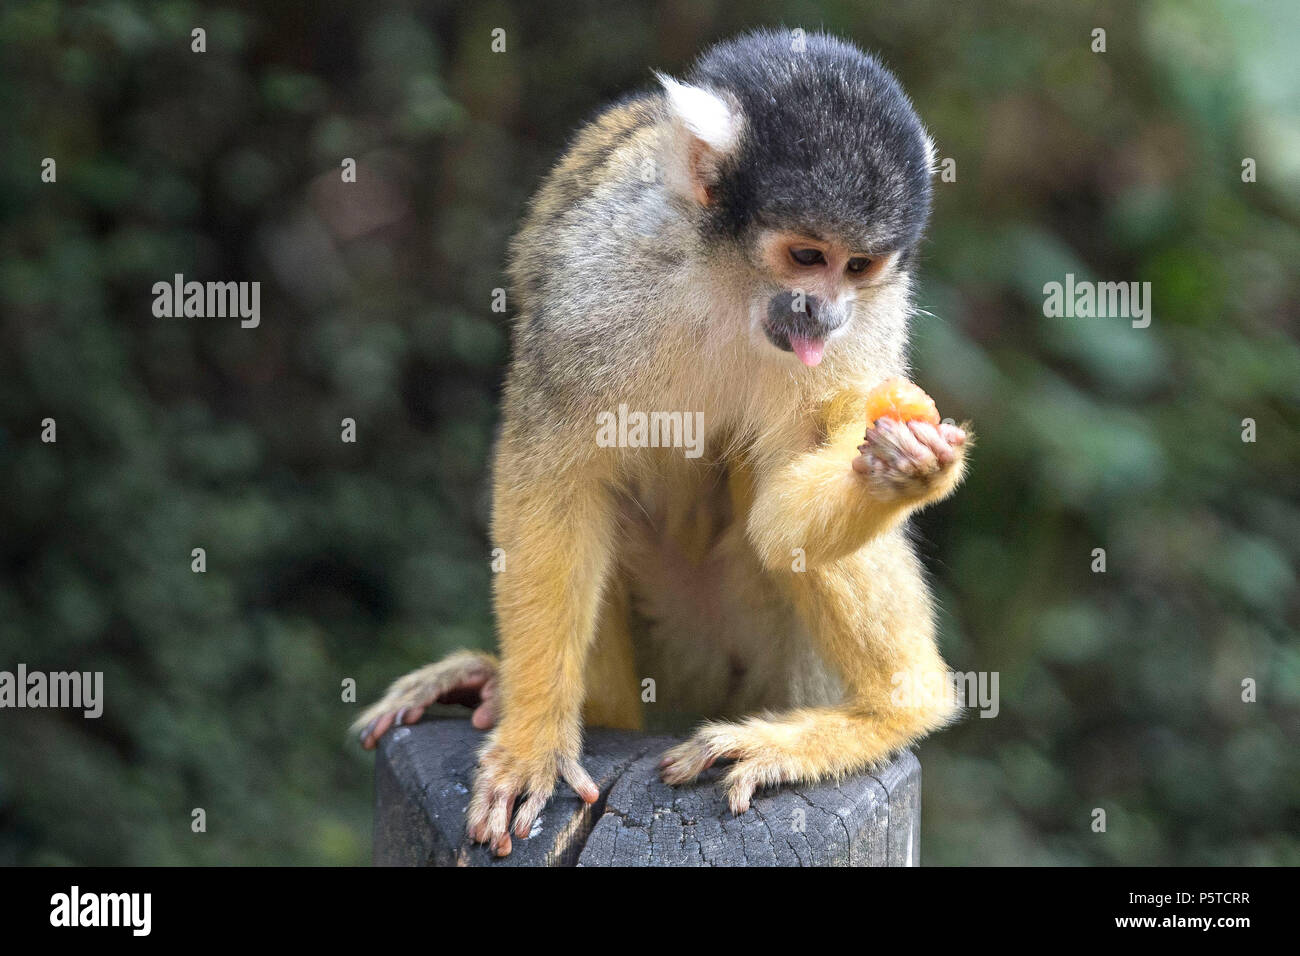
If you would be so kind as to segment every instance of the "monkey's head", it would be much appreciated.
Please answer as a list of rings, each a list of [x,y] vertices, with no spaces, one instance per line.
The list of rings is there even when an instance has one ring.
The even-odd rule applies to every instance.
[[[661,76],[672,126],[672,174],[683,197],[692,207],[705,246],[733,260],[727,267],[747,269],[753,293],[767,296],[757,321],[767,342],[812,367],[820,362],[826,342],[851,326],[862,304],[907,280],[906,273],[929,215],[934,147],[897,80],[875,60],[847,42],[825,35],[759,32],[721,43],[703,54],[684,83]]]

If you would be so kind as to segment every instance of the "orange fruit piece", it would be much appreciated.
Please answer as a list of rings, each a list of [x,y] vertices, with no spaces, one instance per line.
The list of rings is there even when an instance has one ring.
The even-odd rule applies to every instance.
[[[866,410],[868,428],[881,418],[890,418],[901,422],[920,420],[937,426],[941,420],[933,399],[917,385],[901,377],[895,377],[883,381],[868,393]]]

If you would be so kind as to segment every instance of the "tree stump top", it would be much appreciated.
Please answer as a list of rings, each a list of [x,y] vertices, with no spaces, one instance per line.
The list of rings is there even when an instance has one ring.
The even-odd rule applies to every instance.
[[[513,840],[513,853],[499,861],[484,847],[468,843],[464,830],[472,777],[483,735],[462,718],[434,718],[384,734],[377,751],[374,862],[378,865],[463,866],[916,866],[919,856],[920,764],[909,750],[878,772],[851,777],[837,784],[784,786],[756,793],[748,813],[733,817],[718,781],[722,768],[710,769],[694,784],[672,788],[658,780],[658,759],[678,738],[593,728],[586,732],[583,765],[602,792],[599,802],[586,806],[562,781],[527,840]]]

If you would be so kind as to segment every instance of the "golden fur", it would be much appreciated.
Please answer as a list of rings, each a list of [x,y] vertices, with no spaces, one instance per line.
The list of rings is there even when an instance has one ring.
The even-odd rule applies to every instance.
[[[914,454],[907,437],[876,436],[887,467],[860,472],[851,465],[863,440],[865,393],[885,377],[904,374],[910,275],[892,262],[854,293],[850,326],[829,340],[822,364],[806,369],[756,334],[757,289],[771,287],[770,255],[710,247],[694,224],[695,206],[708,200],[709,150],[674,120],[663,96],[645,96],[609,110],[583,131],[540,190],[512,247],[513,292],[519,315],[494,467],[492,536],[508,562],[493,584],[501,659],[460,655],[404,678],[357,722],[370,746],[403,708],[419,710],[470,674],[491,670],[497,725],[485,745],[467,822],[471,836],[509,853],[513,803],[515,836],[525,835],[560,776],[593,801],[597,791],[579,764],[583,722],[616,726],[673,725],[669,714],[712,717],[665,757],[664,780],[686,784],[719,757],[734,761],[724,780],[734,812],[745,811],[757,786],[840,777],[873,766],[951,719],[951,699],[898,704],[893,693],[899,675],[943,675],[930,597],[902,525],[910,513],[951,493],[964,472],[963,448],[947,463]],[[671,448],[596,448],[595,415],[621,403],[635,409],[703,411],[707,451],[696,461]],[[644,679],[654,679],[655,701],[642,701]],[[652,185],[642,175],[648,161],[658,173]]]

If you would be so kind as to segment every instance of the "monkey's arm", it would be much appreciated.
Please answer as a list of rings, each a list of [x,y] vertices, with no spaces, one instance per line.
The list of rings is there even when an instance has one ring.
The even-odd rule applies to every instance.
[[[846,696],[838,706],[796,709],[781,715],[705,725],[689,740],[668,752],[661,769],[666,783],[689,782],[720,757],[736,760],[725,780],[733,812],[744,812],[756,787],[785,782],[834,778],[870,767],[947,722],[955,709],[945,668],[936,646],[931,601],[913,553],[896,526],[910,511],[950,493],[962,475],[965,432],[953,427],[881,422],[868,432],[862,455],[856,457],[861,424],[843,421],[818,450],[797,455],[759,475],[747,526],[748,536],[777,582],[787,587],[824,660],[841,676]],[[797,547],[806,551],[806,571],[791,570],[791,551]]]
[[[858,455],[865,428],[860,419],[839,422],[819,448],[795,456],[760,475],[747,525],[748,536],[764,566],[773,571],[789,570],[797,548],[802,550],[807,568],[822,566],[854,552],[884,532],[898,525],[910,512],[949,495],[963,476],[965,432],[952,426],[906,426],[884,420],[868,431],[865,454]]]
[[[602,480],[556,460],[543,467],[506,433],[497,452],[494,497],[494,538],[505,554],[505,569],[495,576],[494,599],[500,646],[498,726],[482,750],[466,825],[470,838],[489,844],[498,855],[510,853],[511,814],[516,800],[522,800],[514,817],[514,835],[525,837],[554,788],[557,777],[563,778],[589,803],[598,799],[598,790],[580,765],[584,662],[596,631],[598,607],[611,563],[614,506]]]
[[[690,739],[667,752],[660,768],[664,781],[671,784],[687,783],[721,757],[735,760],[723,781],[733,813],[745,812],[756,788],[783,783],[839,778],[878,765],[899,750],[948,722],[955,709],[946,669],[936,647],[929,598],[915,560],[901,535],[893,534],[827,566],[784,576],[822,655],[842,677],[845,700],[837,706],[795,709],[775,716],[752,717],[739,722],[706,722]]]

